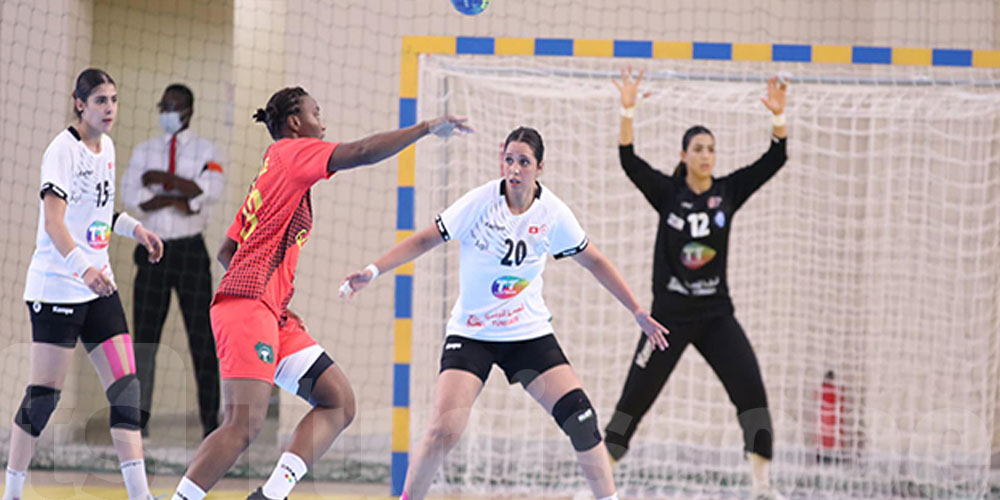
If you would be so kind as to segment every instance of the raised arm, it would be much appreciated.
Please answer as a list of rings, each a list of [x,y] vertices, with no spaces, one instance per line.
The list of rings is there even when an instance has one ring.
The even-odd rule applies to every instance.
[[[331,155],[328,161],[327,169],[328,173],[373,164],[396,154],[403,149],[428,134],[434,134],[440,137],[447,137],[456,132],[469,132],[473,130],[466,124],[467,119],[447,115],[430,120],[424,121],[409,127],[375,134],[359,140],[340,144]]]
[[[633,118],[639,95],[639,85],[645,73],[641,71],[634,81],[631,77],[631,67],[622,70],[622,81],[612,80],[620,92],[621,102],[621,119],[619,139],[619,157],[621,165],[626,174],[653,207],[659,210],[670,192],[669,186],[670,178],[654,168],[634,153],[634,144]]]
[[[573,256],[574,260],[593,274],[598,281],[627,309],[632,312],[636,322],[657,348],[662,350],[669,346],[665,336],[670,332],[654,319],[639,303],[618,271],[592,242],[585,250]]]
[[[398,243],[367,267],[345,277],[341,290],[341,298],[348,294],[351,298],[356,293],[364,288],[376,277],[381,274],[392,270],[415,259],[441,244],[445,242],[436,225],[431,225]]]
[[[768,94],[766,98],[761,98],[762,103],[773,113],[772,139],[768,151],[752,164],[735,171],[728,176],[732,181],[734,206],[738,209],[752,194],[777,173],[787,160],[787,130],[784,113],[786,101],[787,81],[781,80],[776,76],[768,79]]]

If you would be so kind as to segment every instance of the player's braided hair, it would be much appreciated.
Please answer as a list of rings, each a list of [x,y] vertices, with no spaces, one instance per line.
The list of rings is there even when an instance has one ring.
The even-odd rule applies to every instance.
[[[254,121],[265,123],[272,138],[277,140],[282,138],[283,127],[288,117],[299,113],[301,97],[309,94],[302,87],[286,87],[274,93],[270,98],[265,108],[258,108],[253,117]]]
[[[689,128],[684,134],[682,140],[682,150],[687,151],[691,141],[696,136],[702,134],[707,134],[714,138],[714,136],[708,128],[701,125],[696,125]],[[675,168],[673,175],[677,177],[687,177],[687,166],[684,161],[680,161]]]
[[[522,126],[512,131],[507,137],[504,143],[504,149],[511,142],[522,142],[526,144],[531,148],[537,162],[541,163],[543,159],[544,149],[542,138],[539,132],[532,128]]]

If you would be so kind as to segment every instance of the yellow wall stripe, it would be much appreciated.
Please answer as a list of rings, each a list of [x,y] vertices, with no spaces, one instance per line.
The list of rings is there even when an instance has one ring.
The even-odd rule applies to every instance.
[[[660,59],[691,59],[693,56],[693,42],[665,42],[655,41],[653,44],[653,58]]]

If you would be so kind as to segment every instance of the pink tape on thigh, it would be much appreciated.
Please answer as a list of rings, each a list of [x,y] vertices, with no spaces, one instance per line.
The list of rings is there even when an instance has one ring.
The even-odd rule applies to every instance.
[[[102,348],[106,356],[114,378],[116,380],[126,375],[115,343],[114,338],[110,338],[102,343]]]

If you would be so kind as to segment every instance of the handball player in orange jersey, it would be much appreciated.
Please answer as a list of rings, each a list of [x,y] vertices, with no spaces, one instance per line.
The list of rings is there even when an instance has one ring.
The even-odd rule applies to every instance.
[[[312,225],[310,187],[342,170],[380,162],[430,133],[443,137],[470,130],[463,119],[445,116],[397,130],[376,134],[352,143],[323,142],[325,127],[317,101],[299,86],[278,90],[253,119],[265,123],[275,142],[266,150],[259,172],[217,255],[226,270],[210,311],[220,365],[224,411],[223,424],[203,441],[173,496],[173,500],[202,500],[209,489],[225,474],[258,433],[265,419],[272,383],[299,396],[314,406],[297,425],[289,444],[268,480],[247,498],[257,500],[283,500],[312,464],[327,450],[355,416],[355,397],[346,376],[306,331],[300,319],[287,308],[294,292],[293,281],[299,252],[308,239]]]

